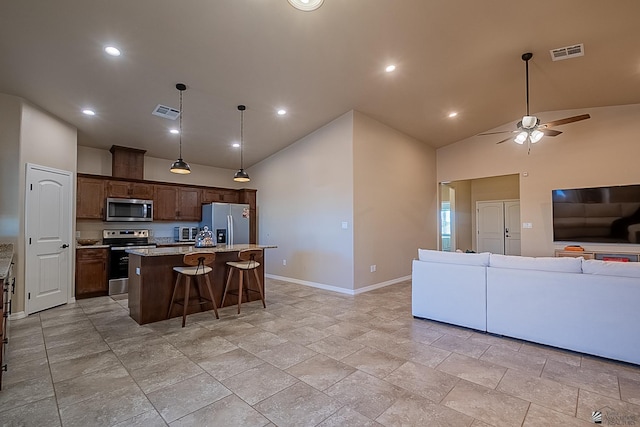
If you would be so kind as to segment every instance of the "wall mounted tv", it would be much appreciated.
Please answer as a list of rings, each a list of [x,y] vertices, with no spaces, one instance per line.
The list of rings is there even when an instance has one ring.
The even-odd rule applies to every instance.
[[[553,241],[605,243],[617,243],[640,244],[640,185],[626,185],[619,186],[572,189],[558,189],[552,191],[553,223]]]

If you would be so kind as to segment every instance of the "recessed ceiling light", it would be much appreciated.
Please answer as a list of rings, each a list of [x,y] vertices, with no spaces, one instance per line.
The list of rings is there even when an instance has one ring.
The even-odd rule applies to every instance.
[[[241,147],[240,146],[240,144],[238,143],[234,143],[233,142],[232,147],[237,148]]]
[[[94,116],[96,114],[94,110],[88,109],[84,109],[83,108],[82,113],[89,116]]]
[[[448,117],[451,118],[455,117],[459,114],[456,112],[452,112],[448,114]]]
[[[112,46],[106,46],[104,49],[106,53],[112,56],[119,56],[121,55],[121,51],[117,48]]]
[[[181,132],[177,129],[171,129],[168,131],[172,134],[178,134]]]
[[[388,65],[385,69],[385,71],[389,73],[394,71],[396,68],[396,66],[392,64],[390,65]]]
[[[281,115],[286,115],[287,113],[288,112],[284,109],[279,109],[277,112],[278,115],[283,116]]]
[[[297,9],[304,11],[312,11],[317,9],[323,4],[324,0],[288,0],[291,5]]]

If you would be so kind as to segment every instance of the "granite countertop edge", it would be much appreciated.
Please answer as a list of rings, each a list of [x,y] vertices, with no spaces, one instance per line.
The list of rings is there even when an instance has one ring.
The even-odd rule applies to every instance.
[[[193,252],[235,252],[245,249],[256,248],[268,249],[269,248],[277,248],[277,245],[238,244],[240,245],[233,245],[229,246],[225,245],[219,245],[214,247],[204,248],[196,248],[193,246],[179,246],[163,247],[144,249],[127,249],[126,252],[130,254],[148,257],[178,255],[182,255]]]
[[[0,244],[0,280],[4,280],[7,276],[13,259],[14,253],[13,244]]]

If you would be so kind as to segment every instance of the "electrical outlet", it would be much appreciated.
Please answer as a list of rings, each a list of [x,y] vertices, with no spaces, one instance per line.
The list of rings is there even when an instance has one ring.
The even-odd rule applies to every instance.
[[[378,265],[371,265],[370,268],[370,272],[376,272],[377,266]]]
[[[283,259],[282,261],[282,265],[285,266],[287,265],[287,263],[286,259]]]

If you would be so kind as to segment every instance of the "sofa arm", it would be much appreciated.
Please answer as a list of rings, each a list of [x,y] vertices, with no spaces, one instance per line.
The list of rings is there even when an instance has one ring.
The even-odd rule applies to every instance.
[[[414,260],[412,275],[412,314],[416,317],[425,318],[480,330],[486,332],[486,273],[487,267],[481,266],[436,263]]]

